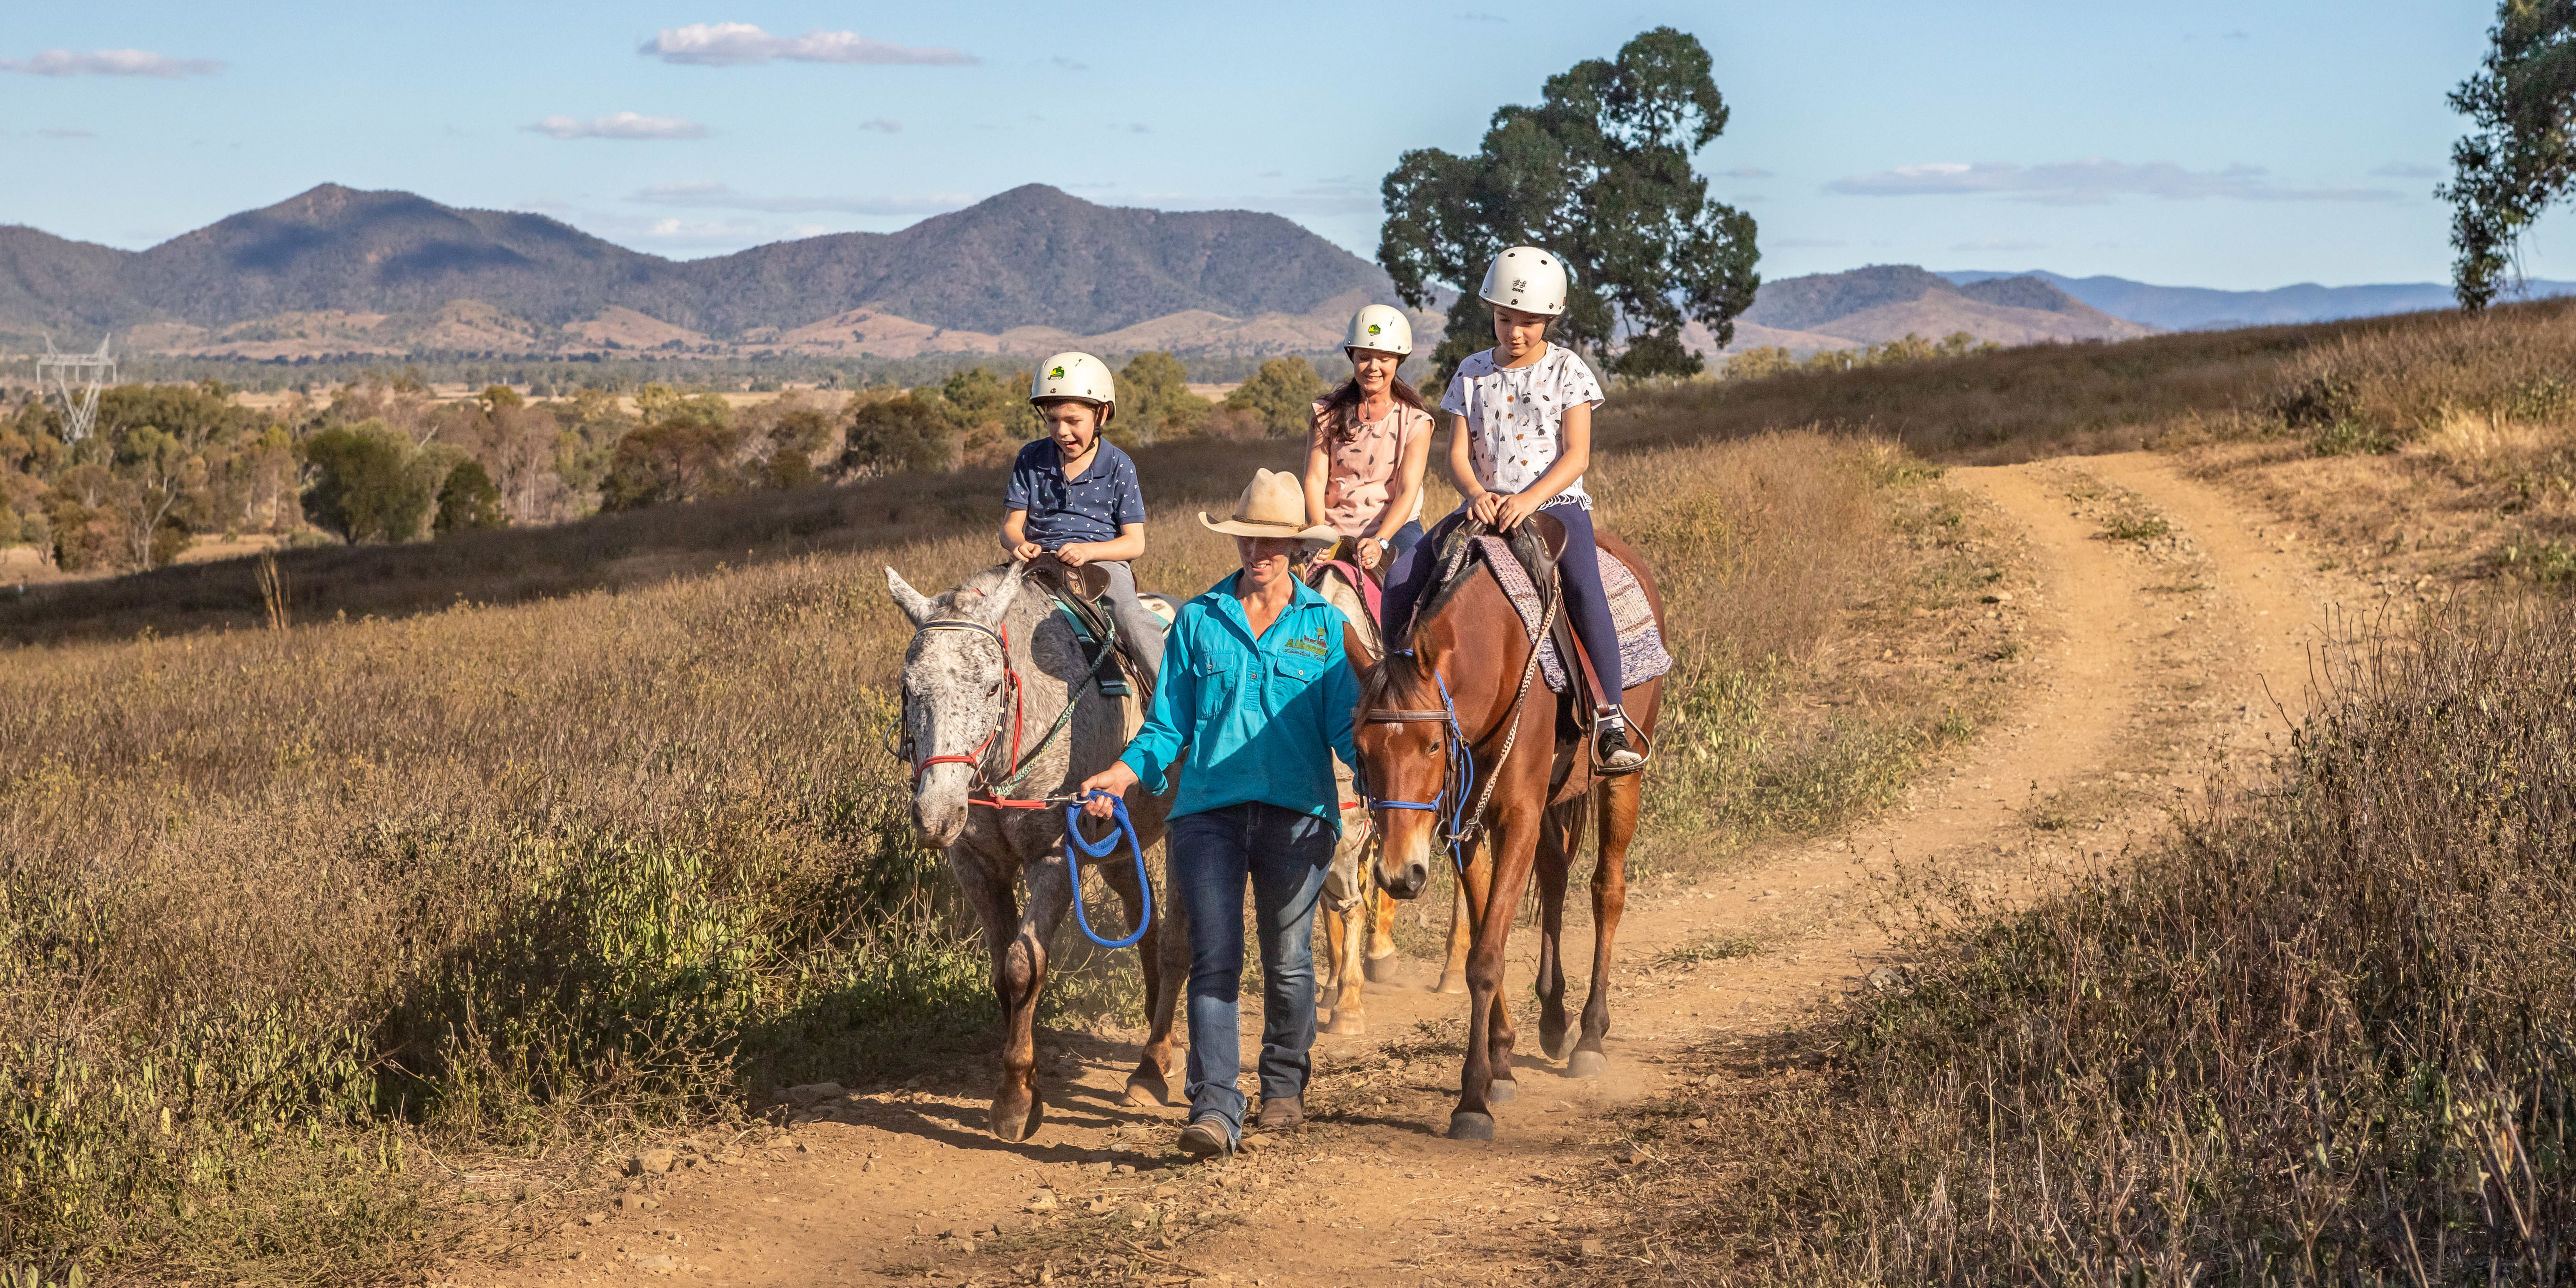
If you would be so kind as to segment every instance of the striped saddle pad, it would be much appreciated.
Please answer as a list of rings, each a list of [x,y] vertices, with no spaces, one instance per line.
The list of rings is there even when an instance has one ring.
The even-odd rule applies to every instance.
[[[1603,586],[1609,600],[1619,645],[1623,688],[1632,688],[1662,676],[1673,666],[1648,599],[1632,571],[1608,552],[1596,549]],[[1507,543],[1501,537],[1486,535],[1475,538],[1483,557],[1524,621],[1525,629],[1536,637],[1545,611],[1536,588]],[[1539,640],[1541,667],[1551,690],[1562,693],[1567,689],[1566,671],[1552,639]]]

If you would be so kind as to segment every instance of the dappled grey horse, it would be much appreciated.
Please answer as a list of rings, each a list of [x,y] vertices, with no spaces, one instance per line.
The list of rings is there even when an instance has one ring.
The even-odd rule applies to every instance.
[[[1001,1080],[991,1107],[991,1131],[1005,1140],[1026,1139],[1044,1116],[1036,1081],[1033,1023],[1047,968],[1047,946],[1066,918],[1072,896],[1062,804],[1016,807],[980,802],[1068,798],[1084,779],[1109,767],[1129,737],[1121,704],[1096,686],[1076,633],[1043,587],[1027,583],[1028,564],[989,568],[933,600],[887,569],[891,595],[916,628],[902,672],[904,757],[917,766],[912,805],[921,845],[942,850],[982,924],[1004,1022]],[[1175,1061],[1172,1031],[1176,999],[1188,980],[1187,938],[1179,900],[1167,898],[1138,945],[1151,1032],[1126,1094],[1133,1105],[1168,1103]],[[1123,900],[1127,915],[1119,938],[1147,913],[1134,859],[1123,842],[1102,859],[1082,859]],[[1125,800],[1140,844],[1149,848],[1161,838],[1171,797],[1148,795],[1140,785]],[[1029,894],[1024,910],[1015,897],[1022,883]]]

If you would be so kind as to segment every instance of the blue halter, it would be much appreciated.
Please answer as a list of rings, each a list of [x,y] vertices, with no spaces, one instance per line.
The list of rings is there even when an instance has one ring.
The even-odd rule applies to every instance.
[[[1441,722],[1447,773],[1440,791],[1428,802],[1405,801],[1371,796],[1362,782],[1360,789],[1363,799],[1371,809],[1394,809],[1429,812],[1444,829],[1443,841],[1455,868],[1463,875],[1466,865],[1466,851],[1479,830],[1479,821],[1468,817],[1475,783],[1475,767],[1472,749],[1456,717],[1453,700],[1439,671],[1432,671],[1442,699],[1442,710],[1368,710],[1362,717],[1369,722],[1384,723],[1420,720]],[[1401,650],[1401,655],[1412,656],[1411,650]]]

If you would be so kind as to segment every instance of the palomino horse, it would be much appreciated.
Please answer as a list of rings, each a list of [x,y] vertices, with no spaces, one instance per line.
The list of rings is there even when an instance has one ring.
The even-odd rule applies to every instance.
[[[1607,1066],[1602,1044],[1609,1027],[1608,974],[1625,892],[1625,855],[1638,819],[1642,774],[1600,778],[1591,766],[1588,719],[1570,719],[1565,703],[1582,704],[1579,678],[1562,698],[1538,683],[1530,633],[1494,575],[1471,568],[1451,593],[1427,593],[1403,648],[1373,668],[1363,685],[1356,737],[1382,837],[1376,881],[1400,899],[1418,895],[1445,847],[1453,816],[1483,855],[1463,866],[1474,941],[1468,957],[1469,1025],[1460,1095],[1447,1134],[1454,1139],[1492,1139],[1491,1105],[1513,1099],[1513,1026],[1501,993],[1505,950],[1517,906],[1534,869],[1539,881],[1541,950],[1538,968],[1541,1044],[1551,1059],[1566,1054],[1561,917],[1571,861],[1587,816],[1597,819],[1597,860],[1591,885],[1595,932],[1590,989],[1567,1074],[1597,1078]],[[1632,726],[1651,739],[1660,699],[1660,679],[1627,690],[1626,711]],[[1664,610],[1648,570],[1628,546],[1604,531],[1597,542],[1635,573],[1660,624]],[[1528,522],[1554,544],[1555,525],[1542,514]],[[1472,789],[1452,765],[1473,765]]]
[[[1331,998],[1331,1019],[1322,1027],[1325,1033],[1348,1035],[1365,1033],[1364,984],[1393,978],[1396,953],[1391,930],[1397,902],[1375,885],[1367,855],[1376,836],[1369,814],[1364,811],[1349,768],[1335,762],[1336,784],[1346,825],[1333,857],[1322,906],[1330,978],[1323,983]],[[1350,556],[1351,541],[1346,539],[1318,553],[1305,570],[1306,583],[1342,612],[1347,620],[1346,653],[1358,667],[1374,663],[1384,651],[1380,633],[1368,600],[1375,587],[1356,580],[1367,576]],[[1463,882],[1456,888],[1446,964],[1438,992],[1465,993],[1464,973],[1469,923]]]
[[[902,676],[904,757],[916,765],[912,810],[922,845],[941,849],[977,913],[992,960],[992,982],[1004,1016],[1001,1081],[991,1106],[990,1130],[1007,1141],[1027,1138],[1044,1116],[1035,1074],[1034,1017],[1047,970],[1047,945],[1066,917],[1072,896],[1063,806],[1084,779],[1108,767],[1129,737],[1121,702],[1101,693],[1075,631],[1042,588],[1024,583],[1027,565],[1015,563],[985,570],[937,599],[926,598],[888,568],[891,596],[916,627]],[[1171,897],[1138,942],[1151,1034],[1126,1090],[1131,1105],[1166,1104],[1176,1063],[1172,1034],[1175,1006],[1189,970],[1182,902]],[[1149,914],[1135,859],[1121,845],[1101,859],[1084,859],[1124,902],[1130,928]],[[1140,847],[1160,840],[1171,797],[1150,795],[1131,788],[1126,801]],[[1029,894],[1025,911],[1016,906],[1015,886],[1024,881]]]

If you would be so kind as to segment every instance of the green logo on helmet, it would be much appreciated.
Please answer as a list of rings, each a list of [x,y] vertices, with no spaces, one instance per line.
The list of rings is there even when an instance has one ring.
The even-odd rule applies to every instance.
[[[1059,365],[1051,369],[1049,375],[1049,379],[1063,379],[1067,375],[1064,366]]]
[[[1373,337],[1381,333],[1381,327],[1377,324],[1370,324],[1367,328],[1367,333]]]

